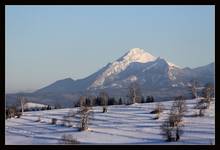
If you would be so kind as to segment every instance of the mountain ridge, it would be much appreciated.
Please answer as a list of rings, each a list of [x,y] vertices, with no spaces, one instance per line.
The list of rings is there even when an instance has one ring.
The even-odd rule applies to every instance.
[[[71,88],[70,90],[78,92],[81,91],[103,89],[111,87],[118,88],[125,86],[128,86],[129,83],[136,81],[139,77],[143,85],[147,80],[147,84],[153,86],[156,82],[162,87],[164,87],[166,82],[166,87],[172,86],[173,82],[180,80],[179,82],[183,82],[176,85],[187,84],[184,82],[190,81],[189,77],[190,78],[197,78],[194,76],[199,76],[200,73],[207,71],[212,72],[212,70],[206,68],[210,68],[209,65],[199,67],[195,68],[187,68],[189,69],[184,68],[182,69],[176,65],[167,61],[166,59],[160,57],[156,57],[147,52],[142,49],[138,48],[133,48],[126,53],[121,57],[111,63],[109,63],[101,69],[85,78],[72,81],[72,86],[68,86]],[[128,84],[124,84],[127,82]],[[210,63],[213,64],[215,63]]]
[[[181,68],[163,58],[154,56],[140,48],[133,48],[126,53],[121,57],[111,63],[109,63],[100,69],[85,78],[74,80],[71,78],[66,78],[55,82],[49,85],[44,87],[37,90],[32,93],[26,94],[30,99],[34,99],[38,101],[45,101],[53,103],[53,101],[63,101],[63,103],[69,104],[72,99],[78,100],[78,97],[83,94],[88,93],[95,95],[104,90],[110,94],[108,95],[119,97],[126,97],[126,93],[130,84],[133,82],[138,82],[141,88],[144,95],[152,95],[160,99],[164,99],[165,96],[172,97],[180,93],[187,94],[188,86],[192,80],[198,80],[202,86],[203,85],[209,82],[214,84],[214,79],[215,75],[214,68],[214,62],[207,65],[194,68],[184,67],[186,68]],[[16,93],[13,95],[7,95],[6,98],[15,98]]]

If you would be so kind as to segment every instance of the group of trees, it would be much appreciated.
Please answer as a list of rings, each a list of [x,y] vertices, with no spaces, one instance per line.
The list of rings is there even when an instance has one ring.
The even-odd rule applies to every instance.
[[[202,91],[202,98],[198,100],[197,104],[196,104],[195,108],[199,110],[199,114],[196,114],[196,116],[204,116],[204,113],[206,109],[209,109],[211,101],[212,101],[212,97],[214,96],[214,89],[212,85],[210,84],[206,84]]]
[[[131,83],[128,89],[128,93],[127,97],[128,97],[127,105],[137,103],[145,103],[154,102],[154,97],[152,96],[147,96],[146,101],[142,94],[140,87],[140,85],[136,82],[132,82],[134,83]]]
[[[95,96],[85,96],[85,103],[89,106],[97,106],[118,105],[122,105],[124,104],[129,105],[135,103],[147,103],[154,102],[154,97],[152,96],[147,96],[145,99],[142,95],[138,84],[135,82],[136,83],[132,83],[129,87],[127,98],[128,99],[122,99],[121,96],[118,100],[113,97],[110,97],[107,92],[103,91],[101,91],[97,97]],[[80,101],[79,101],[73,105],[76,107],[80,107]]]
[[[196,112],[194,115],[195,116],[204,116],[204,114],[205,110],[209,108],[211,100],[212,100],[212,97],[214,97],[214,86],[212,84],[208,83],[206,84],[200,93],[201,93],[201,94],[197,94],[199,93],[198,91],[198,87],[199,85],[197,81],[193,80],[191,83],[191,86],[189,86],[190,91],[192,96],[192,98],[198,98],[199,95],[200,95],[200,98],[199,98],[197,103],[195,107],[195,108],[199,110],[199,113]]]
[[[21,114],[22,115],[24,111],[24,105],[27,101],[27,99],[23,97],[19,96],[17,98],[16,104],[15,104],[12,106],[6,107],[6,119],[14,117],[16,117],[20,118]],[[20,104],[20,109],[19,106],[19,102]]]
[[[198,81],[194,80],[193,81],[192,79],[191,84],[189,87],[188,85],[189,91],[191,94],[191,98],[198,98],[199,96],[204,97],[214,97],[214,85],[210,83],[205,84],[204,87],[203,89],[202,87],[202,92],[200,89],[199,91],[199,87],[198,89],[199,85]]]
[[[16,102],[11,106],[7,106],[6,109],[6,119],[14,117],[18,117],[18,118],[26,111],[37,111],[46,110],[50,110],[54,108],[56,108],[49,105],[47,105],[40,107],[33,107],[29,108],[25,107],[25,103],[26,104],[29,102],[27,98],[26,97],[18,96]]]

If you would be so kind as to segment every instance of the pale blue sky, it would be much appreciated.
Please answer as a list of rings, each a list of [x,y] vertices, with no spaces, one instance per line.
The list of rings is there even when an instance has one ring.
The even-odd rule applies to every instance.
[[[130,49],[137,47],[141,48],[155,56],[159,56],[181,67],[196,67],[208,64],[214,61],[215,39],[215,7],[210,5],[198,6],[166,6],[81,6],[6,6],[6,92],[14,92],[38,89],[51,83],[57,80],[69,77],[77,79],[83,78],[95,72],[102,67],[120,57]]]

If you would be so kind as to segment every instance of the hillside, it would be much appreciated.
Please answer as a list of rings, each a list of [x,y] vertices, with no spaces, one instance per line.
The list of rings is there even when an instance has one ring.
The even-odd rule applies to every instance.
[[[194,107],[197,101],[196,99],[191,100],[187,100],[188,111],[183,118],[184,126],[184,133],[181,137],[180,141],[176,142],[166,142],[162,137],[160,127],[164,119],[166,119],[173,101],[162,102],[166,108],[158,120],[154,120],[155,114],[149,114],[154,108],[157,102],[128,105],[118,105],[108,106],[108,113],[101,113],[101,107],[93,107],[94,113],[89,122],[89,131],[78,131],[76,127],[79,120],[79,118],[73,119],[72,127],[67,127],[60,124],[62,123],[59,119],[56,125],[51,125],[50,123],[52,118],[62,119],[68,112],[77,110],[77,108],[71,108],[52,110],[33,112],[25,112],[21,118],[6,120],[5,129],[6,145],[21,145],[33,145],[54,144],[58,144],[62,135],[67,134],[71,134],[82,144],[154,144],[152,145],[165,144],[206,144],[215,143],[215,101],[212,101],[209,110],[206,111],[204,117],[192,117],[195,111]],[[41,122],[36,122],[39,116],[41,116]]]

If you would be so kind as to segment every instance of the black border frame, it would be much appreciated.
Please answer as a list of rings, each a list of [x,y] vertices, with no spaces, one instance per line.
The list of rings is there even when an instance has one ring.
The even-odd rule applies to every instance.
[[[0,73],[1,71],[0,78],[0,82],[2,87],[0,97],[1,95],[0,105],[1,115],[0,119],[1,125],[0,129],[1,132],[0,137],[1,149],[23,149],[21,150],[40,149],[52,150],[57,149],[89,149],[93,148],[98,150],[105,149],[134,149],[138,148],[139,149],[184,149],[182,150],[189,149],[217,149],[218,143],[217,133],[218,129],[217,123],[218,124],[217,116],[220,116],[220,115],[216,115],[219,113],[217,109],[215,109],[215,114],[216,114],[215,119],[215,146],[203,145],[5,145],[5,6],[8,5],[215,5],[215,27],[216,27],[217,23],[216,15],[217,9],[215,0],[156,0],[136,1],[138,0],[132,1],[115,0],[103,1],[93,1],[71,0],[55,0],[51,1],[47,0],[4,0],[0,8],[1,12],[1,26],[0,24],[1,30],[1,38],[2,38],[0,46],[1,46],[0,55],[1,53],[1,61]],[[215,79],[216,84],[215,91],[217,91],[217,79]],[[217,59],[215,59],[215,68],[217,67]],[[216,104],[215,108],[218,106],[218,101],[217,99]],[[215,28],[215,34],[218,30]],[[217,52],[214,57],[217,58]],[[218,74],[216,70],[215,70],[215,74]],[[217,97],[218,92],[215,92]],[[215,42],[216,40],[216,34],[215,35]]]

